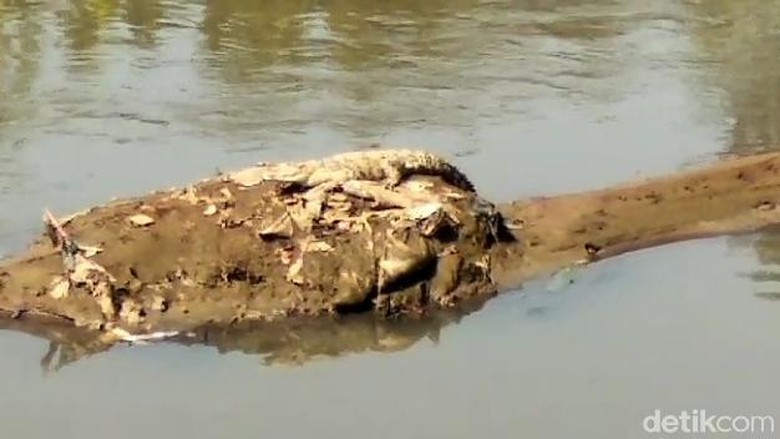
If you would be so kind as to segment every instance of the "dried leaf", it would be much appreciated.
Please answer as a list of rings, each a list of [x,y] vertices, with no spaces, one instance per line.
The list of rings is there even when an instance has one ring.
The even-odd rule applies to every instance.
[[[134,226],[141,227],[145,227],[154,224],[155,220],[151,217],[147,215],[143,214],[137,214],[127,218]]]
[[[218,210],[216,205],[214,204],[210,204],[204,209],[203,214],[206,216],[211,216],[217,213]]]
[[[434,202],[432,203],[428,203],[410,208],[405,211],[406,215],[411,219],[416,220],[420,220],[428,218],[440,211],[443,207],[441,203]]]
[[[323,241],[314,241],[309,243],[306,247],[306,251],[332,252],[335,249],[331,245]]]
[[[289,213],[284,213],[284,214],[258,232],[262,238],[272,238],[276,237],[283,238],[289,238],[293,236],[294,230],[293,220]]]
[[[353,208],[353,204],[350,202],[329,202],[328,205],[331,209],[341,212],[350,212]]]
[[[302,274],[303,268],[303,258],[299,256],[290,266],[287,273],[286,278],[289,282],[297,285],[301,285],[305,282]]]
[[[188,202],[189,204],[194,205],[198,204],[200,200],[196,193],[196,189],[193,185],[175,192],[172,196],[173,198]]]
[[[57,299],[61,299],[69,296],[70,282],[66,279],[62,277],[56,277],[52,283],[48,293],[52,298]]]
[[[136,326],[143,322],[144,319],[143,314],[143,307],[138,303],[132,300],[125,300],[122,304],[120,311],[119,316],[123,321],[132,326]]]
[[[289,216],[292,218],[294,224],[300,229],[306,231],[310,231],[314,224],[315,220],[319,217],[322,206],[321,204],[308,203],[304,205],[299,204],[291,206],[288,209]]]
[[[79,254],[75,255],[75,265],[72,272],[70,274],[70,280],[77,283],[83,283],[87,282],[93,273],[105,275],[110,282],[116,280],[100,265],[86,258]]]
[[[103,247],[93,246],[83,245],[79,244],[78,246],[81,251],[83,252],[84,256],[84,257],[89,258],[103,251]]]
[[[420,230],[423,236],[430,237],[436,235],[439,231],[449,229],[455,230],[459,226],[459,222],[449,213],[444,209],[441,210],[438,210],[430,216],[422,220],[420,226]]]
[[[345,195],[346,194],[336,192],[329,195],[329,202],[338,203],[340,203],[347,202],[349,198]]]
[[[288,265],[292,262],[294,258],[296,253],[294,247],[288,247],[284,248],[277,248],[274,252],[275,257],[279,258],[283,265]]]
[[[261,170],[257,168],[249,168],[229,174],[229,178],[236,183],[242,186],[248,187],[256,185],[260,183],[263,179]]]
[[[151,306],[150,306],[152,310],[164,312],[168,309],[169,305],[168,301],[164,298],[161,296],[154,296],[152,300]]]

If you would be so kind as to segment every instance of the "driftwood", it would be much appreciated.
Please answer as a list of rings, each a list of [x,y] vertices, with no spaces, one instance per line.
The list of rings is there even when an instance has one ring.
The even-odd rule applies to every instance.
[[[591,192],[525,200],[496,206],[480,198],[459,171],[426,153],[414,152],[415,166],[399,169],[409,151],[366,154],[367,162],[343,172],[343,159],[312,162],[257,167],[201,182],[184,189],[161,192],[94,208],[68,219],[46,218],[49,240],[41,239],[26,252],[0,264],[0,325],[48,338],[53,344],[43,363],[51,368],[106,349],[119,340],[141,342],[150,338],[167,338],[177,342],[214,344],[222,350],[238,350],[266,355],[269,362],[288,363],[353,351],[402,349],[457,318],[464,311],[473,311],[496,292],[517,287],[524,281],[572,265],[585,264],[622,253],[678,240],[757,231],[780,223],[780,153],[726,160],[702,169]],[[346,167],[363,156],[352,154]],[[371,167],[371,160],[381,160],[376,169]]]

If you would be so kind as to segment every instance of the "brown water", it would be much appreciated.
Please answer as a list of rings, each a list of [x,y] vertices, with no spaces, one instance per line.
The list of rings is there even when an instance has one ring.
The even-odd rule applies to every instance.
[[[531,194],[587,189],[717,159],[721,154],[754,152],[779,146],[780,70],[780,5],[772,1],[700,1],[391,0],[163,2],[152,0],[38,1],[0,0],[0,254],[19,250],[40,231],[40,211],[45,205],[63,214],[115,196],[134,195],[257,161],[314,157],[374,143],[420,146],[451,155],[488,197],[501,201]],[[0,332],[0,437],[380,437],[641,437],[643,418],[657,408],[666,413],[700,409],[732,415],[770,414],[780,423],[780,396],[772,389],[780,361],[780,266],[780,240],[775,234],[678,244],[606,261],[584,271],[536,281],[468,316],[446,316],[410,328],[357,321],[322,330],[293,329],[275,334],[210,334],[209,347],[167,344],[122,348],[90,356],[68,351],[67,359],[85,357],[46,375],[40,366],[48,343],[16,332]]]

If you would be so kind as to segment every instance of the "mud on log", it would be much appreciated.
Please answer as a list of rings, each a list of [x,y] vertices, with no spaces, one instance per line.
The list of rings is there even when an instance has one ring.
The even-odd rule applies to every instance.
[[[514,246],[497,247],[493,254],[492,272],[499,287],[512,287],[529,278],[552,272],[568,265],[599,260],[637,250],[679,241],[716,236],[756,232],[777,226],[780,222],[780,152],[738,158],[731,158],[697,169],[593,191],[530,199],[498,206],[505,217],[524,225],[523,234],[525,245],[522,250]]]
[[[245,321],[266,321],[293,316],[374,312],[382,317],[423,312],[430,307],[448,307],[473,297],[483,297],[496,291],[486,250],[497,237],[500,220],[493,206],[478,197],[467,178],[446,161],[425,152],[399,150],[349,153],[318,161],[256,166],[183,188],[100,206],[62,220],[46,217],[50,240],[40,239],[27,253],[0,265],[0,308],[18,314],[59,316],[78,326],[107,332],[125,340],[147,334],[189,330],[205,325],[227,325]]]

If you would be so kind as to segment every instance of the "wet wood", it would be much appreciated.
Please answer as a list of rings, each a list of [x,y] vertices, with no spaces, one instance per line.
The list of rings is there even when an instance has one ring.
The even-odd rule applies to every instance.
[[[519,201],[499,207],[509,221],[523,225],[523,250],[510,246],[496,249],[494,256],[496,275],[502,288],[511,288],[532,277],[539,276],[583,260],[598,260],[637,250],[673,242],[720,235],[748,233],[770,228],[780,223],[780,153],[772,153],[732,159],[673,175],[654,178],[594,191]]]

